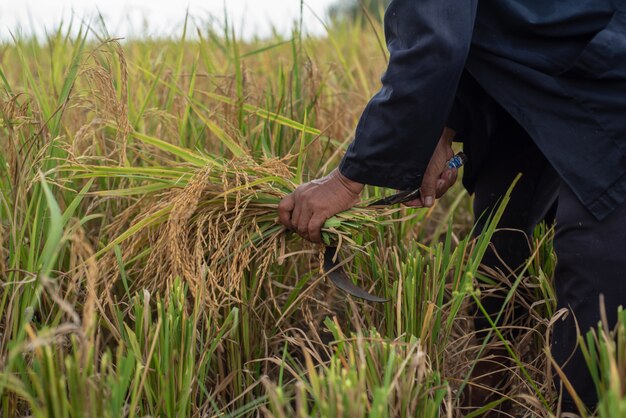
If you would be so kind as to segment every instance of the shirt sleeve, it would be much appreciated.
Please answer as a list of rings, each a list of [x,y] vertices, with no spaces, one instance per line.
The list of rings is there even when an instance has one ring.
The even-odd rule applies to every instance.
[[[476,10],[476,0],[455,1],[451,0],[393,0],[389,6],[384,17],[385,38],[390,55],[387,69],[381,79],[382,87],[366,106],[357,126],[355,136],[339,166],[340,172],[348,178],[361,183],[398,189],[419,188],[425,170],[441,133],[449,117],[456,90],[470,48]]]

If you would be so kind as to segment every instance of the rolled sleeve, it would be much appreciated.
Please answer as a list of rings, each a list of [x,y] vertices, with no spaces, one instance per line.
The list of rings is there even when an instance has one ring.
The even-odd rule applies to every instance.
[[[391,2],[385,14],[385,35],[390,56],[387,69],[381,80],[382,88],[368,103],[357,125],[354,139],[343,158],[339,168],[342,174],[355,181],[366,184],[399,189],[408,189],[418,187],[440,135],[449,117],[456,90],[470,47],[476,9],[476,0],[461,2],[449,0],[396,0]]]

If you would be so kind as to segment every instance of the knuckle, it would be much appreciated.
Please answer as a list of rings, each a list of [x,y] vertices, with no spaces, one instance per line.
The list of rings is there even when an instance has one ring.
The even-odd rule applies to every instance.
[[[312,200],[309,204],[310,208],[315,212],[319,212],[322,208],[323,210],[323,205],[320,201],[316,200]]]
[[[314,215],[310,220],[309,224],[308,225],[308,231],[318,231],[320,230],[323,223],[324,222],[320,222],[320,216],[318,215]]]
[[[306,190],[299,194],[299,201],[305,203],[309,204],[308,203],[310,200],[310,193]]]
[[[288,210],[294,206],[295,200],[295,192],[289,194],[282,199],[279,203],[278,208],[284,210]]]

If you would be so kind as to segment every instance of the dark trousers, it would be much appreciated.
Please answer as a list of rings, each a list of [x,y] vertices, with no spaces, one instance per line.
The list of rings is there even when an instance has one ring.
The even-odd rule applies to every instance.
[[[556,223],[554,247],[558,259],[555,275],[557,309],[566,308],[570,311],[566,319],[557,321],[553,330],[551,352],[582,399],[592,409],[597,401],[596,391],[581,353],[576,349],[576,323],[583,333],[597,326],[600,316],[600,295],[604,295],[604,302],[610,326],[614,327],[618,306],[626,304],[626,204],[622,204],[608,217],[599,221],[583,206],[568,185],[563,182],[528,135],[508,114],[481,91],[479,87],[465,76],[457,96],[455,111],[464,122],[457,128],[470,159],[464,178],[465,186],[475,194],[474,210],[477,221],[476,234],[482,232],[487,214],[496,207],[517,174],[522,172],[522,177],[513,192],[507,208],[492,239],[493,248],[488,251],[483,261],[486,266],[512,276],[511,270],[519,270],[530,255],[529,239],[536,225],[544,220]],[[506,290],[501,294],[483,298],[482,303],[493,319],[500,310]],[[487,319],[478,314],[475,323],[477,330],[490,328]],[[565,411],[576,411],[571,399],[565,392],[563,405]],[[517,311],[513,313],[518,316],[525,314]]]

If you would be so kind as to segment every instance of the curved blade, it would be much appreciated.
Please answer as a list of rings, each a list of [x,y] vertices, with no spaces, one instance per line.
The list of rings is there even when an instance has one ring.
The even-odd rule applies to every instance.
[[[418,189],[404,191],[385,197],[368,204],[368,207],[379,206],[385,206],[392,205],[405,202],[414,199],[418,196],[420,192],[420,188],[416,188]]]
[[[333,259],[337,249],[336,247],[326,247],[324,255],[324,270],[331,280],[336,286],[352,296],[372,302],[381,303],[387,302],[388,299],[381,298],[373,295],[361,288],[355,285],[347,276],[343,269],[339,266],[340,260],[337,258],[336,262]]]
[[[379,199],[367,205],[368,207],[383,206],[394,205],[400,203],[404,203],[417,198],[420,194],[420,187],[416,189],[402,191]],[[446,164],[448,169],[457,169],[467,163],[468,159],[467,155],[462,151],[461,151],[448,160]]]

